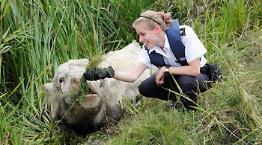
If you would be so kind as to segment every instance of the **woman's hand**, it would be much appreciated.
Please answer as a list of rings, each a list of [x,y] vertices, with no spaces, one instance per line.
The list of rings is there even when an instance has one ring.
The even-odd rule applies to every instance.
[[[113,78],[115,76],[115,72],[113,68],[110,66],[107,68],[102,68],[86,69],[86,70],[83,75],[83,78],[86,80],[95,81],[100,79],[109,78]]]
[[[164,82],[165,73],[168,72],[168,68],[166,67],[161,67],[156,74],[156,76],[155,81],[158,86],[162,85]]]

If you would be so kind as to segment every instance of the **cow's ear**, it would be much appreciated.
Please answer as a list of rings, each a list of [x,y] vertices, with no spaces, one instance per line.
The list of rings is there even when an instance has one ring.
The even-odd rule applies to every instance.
[[[52,119],[56,119],[59,106],[60,102],[58,97],[57,95],[57,91],[54,85],[54,83],[47,83],[43,85],[43,89],[46,99],[47,106],[48,112]]]

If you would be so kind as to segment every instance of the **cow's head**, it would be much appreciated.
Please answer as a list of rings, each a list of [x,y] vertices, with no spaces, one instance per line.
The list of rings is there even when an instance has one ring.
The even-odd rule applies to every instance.
[[[45,96],[46,96],[48,107],[52,118],[55,118],[58,112],[59,108],[59,106],[63,103],[64,103],[69,106],[73,104],[74,103],[80,103],[81,106],[87,109],[90,108],[90,109],[95,108],[101,104],[102,97],[94,90],[93,91],[91,86],[90,88],[86,82],[82,80],[82,76],[85,70],[88,63],[89,63],[88,59],[81,59],[79,60],[71,60],[65,63],[60,65],[57,69],[52,83],[48,83],[44,84],[43,88]]]

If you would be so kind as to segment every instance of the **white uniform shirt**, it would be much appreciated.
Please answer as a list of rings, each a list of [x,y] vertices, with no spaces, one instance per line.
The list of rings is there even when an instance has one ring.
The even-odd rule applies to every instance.
[[[204,56],[204,55],[207,51],[202,43],[191,27],[186,25],[182,25],[184,26],[180,26],[180,28],[185,28],[185,36],[181,36],[182,43],[184,44],[185,48],[185,56],[188,63],[189,63],[197,58],[201,58],[200,65],[201,67],[205,65],[207,61],[206,60]],[[164,47],[162,50],[160,47],[156,46],[152,48],[149,49],[149,53],[150,53],[155,50],[156,52],[162,55],[165,63],[166,64],[170,66],[176,66],[174,67],[181,66],[180,64],[176,62],[177,60],[172,51],[170,47],[169,42],[167,36],[165,36],[165,42]],[[150,63],[150,59],[148,55],[148,52],[144,47],[141,52],[139,57],[139,61],[143,63],[150,68],[156,67],[154,65]]]

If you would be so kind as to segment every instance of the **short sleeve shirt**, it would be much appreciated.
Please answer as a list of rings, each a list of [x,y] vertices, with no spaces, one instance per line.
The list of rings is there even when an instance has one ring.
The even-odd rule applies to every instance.
[[[185,56],[188,63],[198,58],[200,58],[200,65],[201,67],[205,65],[207,61],[204,55],[207,51],[203,44],[195,33],[193,29],[189,26],[185,25],[183,25],[179,27],[181,28],[185,28],[185,36],[181,36],[182,43],[184,44],[185,48]],[[149,49],[149,52],[147,51],[144,47],[142,50],[139,57],[139,61],[143,63],[149,68],[156,67],[150,63],[150,59],[148,55],[150,53],[155,50],[155,51],[163,56],[164,61],[166,65],[172,66],[174,67],[181,66],[177,61],[176,63],[177,60],[170,47],[169,42],[167,36],[165,36],[165,41],[164,48],[160,48],[159,46],[155,46],[155,47]]]

